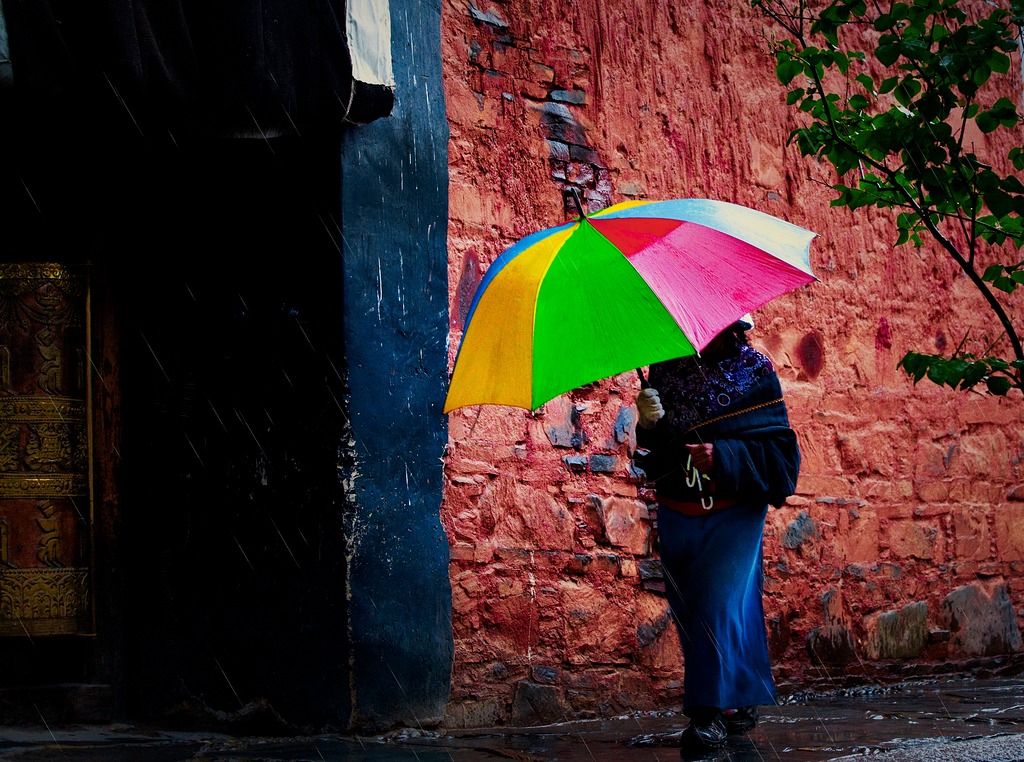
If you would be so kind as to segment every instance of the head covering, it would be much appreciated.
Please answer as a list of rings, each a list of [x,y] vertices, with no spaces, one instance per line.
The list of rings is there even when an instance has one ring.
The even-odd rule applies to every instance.
[[[747,331],[753,329],[754,325],[754,319],[751,313],[747,313],[738,320],[737,324],[742,330]]]

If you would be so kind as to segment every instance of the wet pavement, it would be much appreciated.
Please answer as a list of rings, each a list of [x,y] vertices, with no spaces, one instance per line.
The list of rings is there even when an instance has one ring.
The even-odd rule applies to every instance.
[[[467,731],[403,730],[369,738],[328,734],[311,737],[241,737],[216,733],[182,732],[120,724],[59,728],[0,728],[0,759],[21,761],[115,762],[469,762],[475,760],[558,760],[562,762],[654,762],[679,759],[678,740],[687,718],[673,712],[651,712],[626,715],[606,720],[583,721],[530,728],[497,728]],[[760,762],[767,760],[848,762],[868,758],[876,762],[1024,762],[1024,679],[907,683],[887,688],[868,688],[791,696],[782,705],[764,708],[759,726],[745,737],[730,740],[729,747],[708,758],[717,762]]]

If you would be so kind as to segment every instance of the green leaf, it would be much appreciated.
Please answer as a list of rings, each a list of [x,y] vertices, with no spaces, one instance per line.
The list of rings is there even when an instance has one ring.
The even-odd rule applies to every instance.
[[[1014,208],[1014,198],[1000,189],[995,189],[984,194],[984,202],[989,209],[997,218],[1001,218],[1013,212]]]
[[[987,386],[990,393],[1000,396],[1005,396],[1012,387],[1011,380],[1005,376],[999,375],[994,376],[989,376],[986,380]]]
[[[912,103],[914,98],[921,92],[922,86],[918,81],[908,76],[904,78],[894,90],[894,96],[899,103],[905,107],[909,107]]]
[[[1000,97],[989,111],[992,116],[999,121],[1000,125],[1006,127],[1014,127],[1019,119],[1014,105],[1008,98]]]
[[[1000,264],[995,264],[988,266],[982,276],[982,280],[988,282],[992,282],[1002,275],[1004,270],[1004,266]]]
[[[1012,147],[1008,154],[1008,158],[1017,170],[1024,170],[1024,148],[1020,147]]]
[[[994,287],[1006,293],[1012,293],[1015,291],[1017,284],[1013,279],[1003,276],[1002,276],[995,279],[994,284],[993,282]]]
[[[870,105],[870,101],[864,96],[859,94],[855,94],[849,98],[849,105],[851,109],[862,111],[867,109]]]
[[[900,53],[899,45],[890,43],[888,44],[879,45],[875,52],[876,57],[884,66],[891,66],[899,59]],[[882,92],[887,92],[883,90]]]
[[[928,356],[913,352],[909,352],[898,362],[897,367],[902,367],[913,379],[915,384],[921,380],[925,375],[927,371],[930,359]]]
[[[991,111],[981,111],[974,120],[979,129],[984,133],[991,133],[999,127],[999,121],[997,117],[993,115]]]
[[[949,383],[949,375],[947,366],[943,363],[933,363],[928,369],[926,374],[929,380],[940,387]],[[950,384],[955,387],[956,383]]]
[[[993,72],[1000,74],[1005,74],[1009,71],[1010,61],[1010,57],[998,51],[993,51],[989,59],[989,63]]]
[[[972,388],[986,377],[990,371],[987,363],[978,361],[980,362],[969,363],[958,388],[965,390]]]
[[[798,60],[788,57],[785,53],[779,52],[775,72],[777,78],[781,84],[787,85],[796,77],[802,73],[803,69],[802,63]]]
[[[869,75],[865,73],[861,73],[855,77],[855,80],[863,86],[868,93],[874,93],[875,91],[874,79]]]
[[[899,82],[899,77],[893,77],[885,78],[880,84],[878,90],[879,94],[885,94],[891,92]]]
[[[960,385],[967,374],[971,364],[960,358],[955,357],[945,361],[946,367],[946,383],[950,386],[954,388]]]
[[[1020,194],[1024,193],[1024,185],[1018,177],[1011,175],[1003,179],[1001,186],[1004,191],[1011,193]]]

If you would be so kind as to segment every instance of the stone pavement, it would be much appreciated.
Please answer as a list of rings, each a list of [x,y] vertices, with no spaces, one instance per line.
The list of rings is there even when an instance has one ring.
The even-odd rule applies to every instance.
[[[680,759],[676,744],[687,719],[674,712],[648,712],[601,720],[571,722],[534,728],[498,728],[457,731],[406,729],[375,737],[358,737],[330,734],[297,738],[236,736],[220,733],[177,731],[120,724],[55,728],[38,727],[0,728],[0,760],[82,762],[305,762],[469,762],[473,760],[558,760],[562,762],[660,762]],[[870,688],[795,696],[763,712],[761,723],[747,738],[733,740],[728,748],[710,758],[719,762],[763,762],[770,759],[797,762],[847,762],[869,758],[874,762],[1024,762],[1024,679],[905,683],[891,688]]]

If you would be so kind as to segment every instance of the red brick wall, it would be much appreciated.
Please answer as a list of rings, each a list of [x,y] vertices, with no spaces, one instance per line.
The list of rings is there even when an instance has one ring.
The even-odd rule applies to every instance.
[[[520,236],[569,219],[561,191],[569,185],[582,188],[592,210],[630,198],[710,197],[742,203],[819,232],[811,257],[820,282],[759,309],[752,339],[777,363],[804,456],[798,495],[770,515],[766,533],[766,609],[780,690],[973,668],[1018,669],[1024,588],[1024,492],[1021,485],[1021,401],[982,398],[910,382],[895,366],[905,352],[954,346],[969,326],[979,337],[989,317],[964,276],[935,250],[894,249],[889,215],[829,209],[831,173],[784,144],[797,116],[786,108],[762,34],[766,25],[745,0],[687,3],[512,0],[444,3],[442,23],[445,87],[450,127],[450,227],[451,356],[457,349],[466,308],[486,265]],[[629,476],[636,377],[627,373],[558,398],[534,414],[508,408],[478,407],[452,412],[443,519],[451,545],[456,657],[448,724],[527,723],[677,704],[683,665],[660,591],[648,495]]]

